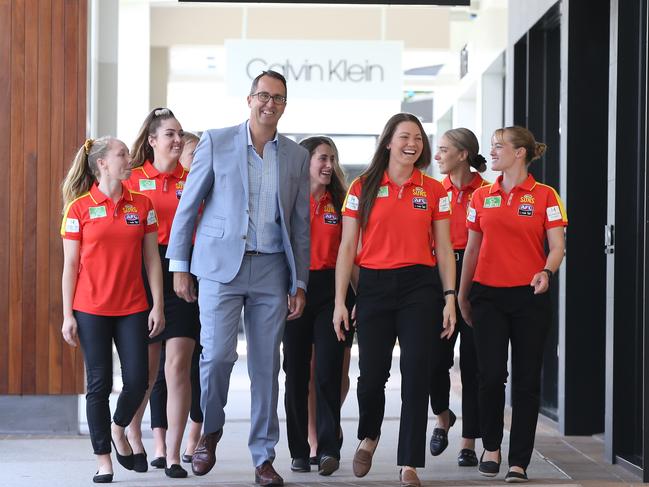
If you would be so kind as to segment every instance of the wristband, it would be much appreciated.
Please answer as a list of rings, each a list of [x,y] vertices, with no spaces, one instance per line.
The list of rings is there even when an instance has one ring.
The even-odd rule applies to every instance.
[[[443,294],[444,296],[451,295],[456,295],[456,291],[454,290],[445,290]]]
[[[549,279],[552,278],[554,273],[549,269],[545,268],[541,271],[547,273]]]

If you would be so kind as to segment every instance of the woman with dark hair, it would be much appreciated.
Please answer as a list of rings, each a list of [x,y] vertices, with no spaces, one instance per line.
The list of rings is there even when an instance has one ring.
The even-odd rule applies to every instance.
[[[462,386],[462,434],[461,447],[458,457],[458,466],[477,467],[478,461],[475,452],[475,439],[480,437],[478,398],[478,372],[473,333],[471,328],[458,316],[457,332],[448,342],[444,342],[443,359],[437,362],[438,367],[431,372],[430,401],[433,413],[437,415],[437,423],[433,431],[430,442],[430,451],[433,456],[440,455],[448,445],[448,431],[457,418],[449,408],[450,384],[449,369],[453,366],[455,341],[460,334],[460,366]],[[474,133],[466,128],[457,128],[446,131],[440,138],[435,158],[439,165],[440,172],[446,175],[442,183],[450,198],[451,210],[451,240],[455,256],[456,270],[456,288],[458,287],[464,253],[468,236],[466,225],[467,208],[472,194],[477,188],[489,184],[478,173],[486,171],[486,160],[479,152],[479,143]]]
[[[62,333],[66,342],[75,347],[81,344],[86,368],[87,382],[86,411],[91,440],[98,465],[93,483],[110,483],[113,479],[113,469],[110,455],[112,442],[119,463],[128,470],[134,469],[134,454],[125,433],[144,397],[147,386],[147,337],[156,337],[164,328],[161,266],[157,250],[157,225],[156,214],[150,199],[128,189],[123,183],[131,174],[129,151],[122,141],[107,136],[96,140],[88,139],[78,151],[62,187],[65,209],[61,228],[64,256],[62,283],[63,324]],[[113,341],[119,354],[123,385],[111,423],[109,401],[113,376]],[[142,278],[142,264],[146,269],[153,302],[149,308]]]
[[[424,466],[426,437],[429,379],[431,360],[439,360],[441,343],[453,335],[455,324],[455,268],[449,230],[450,205],[442,184],[423,173],[431,161],[430,145],[420,121],[413,114],[399,113],[389,119],[379,139],[377,148],[368,169],[352,183],[343,206],[343,232],[336,265],[336,292],[333,324],[339,340],[345,340],[344,330],[349,330],[349,318],[345,302],[347,286],[355,263],[360,267],[357,298],[357,333],[360,375],[357,389],[359,408],[358,445],[353,462],[353,473],[360,478],[369,472],[380,434],[385,402],[385,387],[389,374],[395,340],[399,339],[402,401],[397,457],[402,486],[421,486],[415,469]],[[440,290],[436,267],[438,262],[443,286]],[[362,246],[358,252],[359,234]],[[442,294],[446,304],[441,308]]]
[[[309,297],[302,316],[295,320],[287,321],[283,339],[283,368],[286,374],[285,404],[287,419],[287,432],[292,461],[291,470],[299,472],[310,472],[308,432],[308,396],[312,351],[314,355],[317,445],[318,471],[319,475],[330,475],[339,468],[340,452],[339,436],[340,424],[341,388],[344,344],[340,343],[331,328],[330,320],[334,309],[335,277],[335,264],[342,231],[342,224],[340,211],[346,190],[344,176],[337,159],[337,151],[332,139],[322,136],[306,138],[299,143],[310,152],[311,261],[307,293]]]
[[[156,108],[147,115],[133,145],[133,171],[129,180],[131,187],[151,198],[159,219],[158,247],[163,269],[164,302],[167,325],[164,333],[149,342],[149,383],[152,387],[158,374],[162,341],[165,346],[164,375],[168,392],[167,397],[166,415],[155,415],[159,408],[152,408],[151,426],[154,432],[156,447],[156,457],[152,462],[153,467],[164,468],[167,477],[182,478],[187,476],[187,472],[180,464],[180,448],[191,401],[190,369],[192,356],[198,337],[200,327],[198,305],[196,301],[190,303],[178,297],[173,288],[173,273],[169,272],[169,261],[165,256],[172,223],[188,173],[179,162],[183,147],[183,129],[169,108]],[[129,430],[129,438],[136,453],[136,471],[144,473],[147,469],[147,460],[141,437],[141,422],[146,406],[146,399],[142,404]]]
[[[532,453],[538,416],[542,365],[546,338],[551,324],[551,302],[548,292],[551,278],[562,262],[565,250],[564,228],[567,224],[567,217],[560,198],[553,188],[537,182],[528,171],[528,166],[545,153],[546,145],[535,140],[531,132],[525,128],[515,126],[495,130],[491,142],[492,169],[502,173],[494,184],[477,189],[473,194],[467,213],[468,237],[459,291],[459,305],[464,319],[474,330],[479,370],[479,397],[481,433],[484,449],[478,467],[481,475],[493,477],[498,474],[501,462],[501,449],[509,344],[511,348],[512,422],[510,432],[509,469],[505,482],[524,482],[528,480],[526,472]],[[550,250],[546,255],[544,246],[546,239]]]

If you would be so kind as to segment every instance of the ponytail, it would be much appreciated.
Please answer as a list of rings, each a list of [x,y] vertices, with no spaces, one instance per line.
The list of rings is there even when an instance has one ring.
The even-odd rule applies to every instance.
[[[108,135],[99,139],[87,139],[77,152],[73,160],[70,168],[62,184],[62,194],[64,209],[71,202],[83,194],[89,191],[98,176],[97,160],[104,157],[109,148],[110,142],[114,139]]]
[[[154,153],[149,141],[149,136],[154,135],[164,119],[176,118],[173,113],[169,108],[160,107],[152,110],[146,117],[139,131],[131,149],[132,163],[133,168],[142,166],[146,160],[154,162]]]

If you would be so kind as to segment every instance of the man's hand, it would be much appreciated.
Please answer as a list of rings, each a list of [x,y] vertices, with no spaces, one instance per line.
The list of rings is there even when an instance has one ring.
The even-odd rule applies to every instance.
[[[177,296],[189,303],[194,302],[197,300],[195,285],[190,273],[186,272],[174,272],[173,281],[174,290]]]
[[[289,315],[287,316],[287,320],[293,320],[299,318],[302,314],[306,303],[306,299],[305,292],[302,288],[297,288],[297,292],[295,296],[288,295],[288,303]]]

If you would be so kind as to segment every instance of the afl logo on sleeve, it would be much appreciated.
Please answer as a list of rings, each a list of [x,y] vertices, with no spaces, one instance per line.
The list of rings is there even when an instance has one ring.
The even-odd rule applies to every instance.
[[[346,207],[347,208],[353,211],[357,211],[359,207],[359,200],[357,196],[349,194],[347,198]]]
[[[553,221],[561,220],[562,218],[561,210],[560,210],[559,206],[551,206],[546,209],[547,217],[548,221],[552,222]]]
[[[66,222],[65,229],[66,233],[78,233],[80,230],[79,220],[74,218],[66,218]]]
[[[450,202],[448,196],[444,196],[439,199],[439,212],[446,212],[450,211]]]

